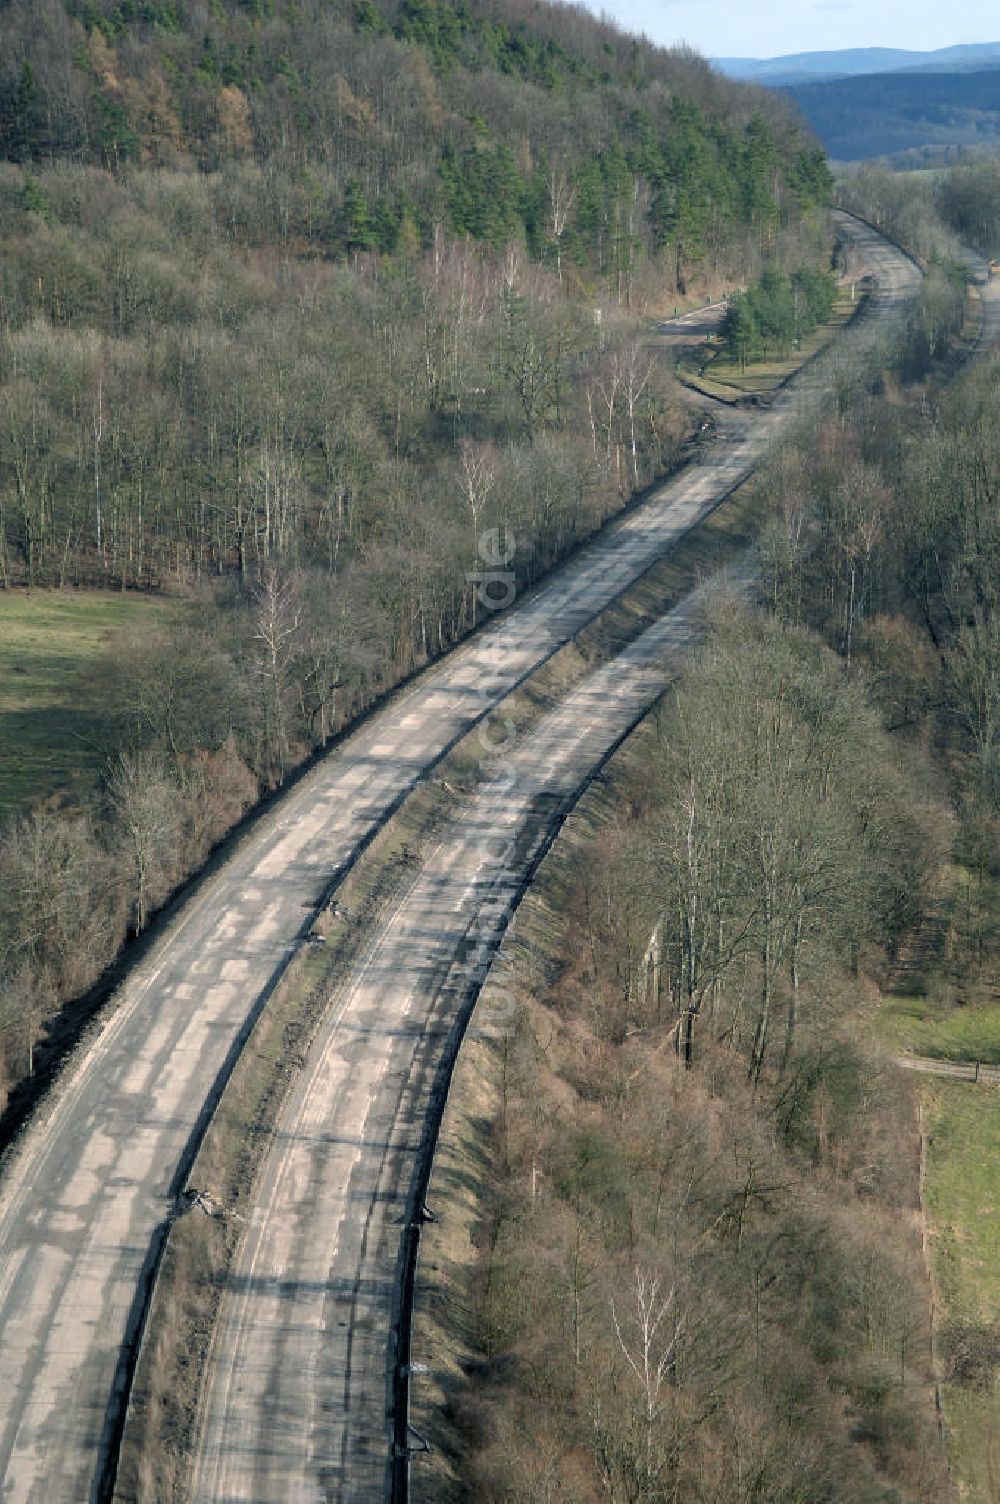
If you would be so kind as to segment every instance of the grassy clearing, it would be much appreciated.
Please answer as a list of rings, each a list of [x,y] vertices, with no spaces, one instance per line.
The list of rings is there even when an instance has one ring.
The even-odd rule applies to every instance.
[[[943,1325],[956,1318],[987,1324],[1000,1321],[1000,1091],[952,1082],[935,1082],[924,1090],[929,1136],[926,1193],[936,1280],[940,1292]],[[977,1504],[1000,1504],[1000,1389],[995,1382],[991,1390],[971,1390],[949,1385],[944,1390],[952,1462],[961,1498]]]
[[[927,1208],[933,1224],[936,1267],[940,1290],[951,1315],[980,1320],[1000,1320],[1000,1091],[958,1082],[936,1081],[926,1091],[930,1151],[927,1175]]]
[[[786,357],[764,362],[755,362],[744,371],[740,369],[739,363],[725,358],[720,350],[709,347],[697,366],[679,367],[679,374],[691,385],[709,395],[731,401],[754,395],[769,395],[781,386],[844,327],[858,307],[846,293],[841,293],[830,321],[816,329],[812,335]]]
[[[948,1061],[978,1061],[984,1064],[1000,1064],[1000,1005],[993,1003],[960,1005],[946,995],[940,998],[930,996],[890,997],[881,1009],[881,1030],[886,1043],[897,1051]]]
[[[156,626],[184,607],[178,602],[132,594],[61,591],[4,591],[0,593],[0,815],[64,789],[78,789],[92,778],[100,766],[101,705],[87,696],[86,671],[105,653],[115,634],[127,628]]]
[[[1000,1091],[985,1085],[926,1078],[921,1088],[928,1138],[924,1199],[938,1300],[937,1330],[943,1338],[954,1320],[987,1325],[1000,1321]],[[922,951],[918,940],[914,964],[900,982],[898,991],[884,1000],[878,1016],[878,1030],[890,1050],[944,1060],[1000,1064],[1000,1004],[980,978],[982,949],[992,947],[996,898],[995,883],[958,864],[951,872],[940,923]],[[1000,1504],[1000,1391],[942,1384],[951,1462],[959,1498],[975,1504]]]
[[[1000,1396],[997,1392],[979,1393],[950,1388],[944,1393],[953,1475],[959,1497],[968,1504],[1000,1504]]]

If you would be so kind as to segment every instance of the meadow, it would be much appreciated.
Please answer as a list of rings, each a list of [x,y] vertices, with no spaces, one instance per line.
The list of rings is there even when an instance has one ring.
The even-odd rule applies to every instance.
[[[924,1089],[928,1149],[925,1198],[931,1233],[935,1277],[942,1309],[940,1327],[947,1347],[948,1332],[955,1322],[971,1322],[993,1330],[1000,1313],[1000,1092],[991,1088],[941,1081]],[[962,1498],[990,1503],[1000,1497],[1000,1394],[995,1376],[980,1385],[946,1384],[944,1397],[951,1458]]]
[[[102,709],[95,689],[88,681],[88,671],[112,648],[117,635],[137,627],[157,625],[182,608],[178,602],[122,592],[22,591],[0,591],[0,817],[22,810],[31,802],[66,793],[78,794],[99,774],[106,755],[102,735]]]

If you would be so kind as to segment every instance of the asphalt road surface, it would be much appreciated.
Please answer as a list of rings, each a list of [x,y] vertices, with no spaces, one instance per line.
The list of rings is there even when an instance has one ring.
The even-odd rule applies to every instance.
[[[695,309],[671,319],[659,321],[656,325],[657,338],[668,347],[685,348],[704,343],[710,335],[716,333],[722,322],[725,312],[725,303],[718,302]]]
[[[256,825],[225,866],[196,893],[123,989],[101,1028],[76,1057],[3,1166],[0,1194],[0,1497],[4,1504],[80,1504],[100,1497],[121,1414],[142,1293],[210,1101],[255,1011],[265,1000],[317,903],[369,835],[454,741],[702,518],[759,460],[823,376],[815,365],[765,413],[725,415],[720,442],[577,556],[496,628],[453,653],[330,754]],[[890,318],[918,278],[910,262],[860,225],[853,233],[880,283],[874,318]]]
[[[399,1273],[406,1225],[416,1212],[413,1180],[422,1134],[471,963],[491,950],[536,849],[602,758],[662,692],[671,676],[670,650],[685,646],[697,629],[702,594],[697,591],[605,667],[587,677],[505,760],[499,789],[489,786],[462,811],[376,934],[349,984],[336,997],[280,1119],[259,1181],[256,1209],[223,1300],[192,1497],[199,1504],[335,1501],[339,1504],[378,1504],[387,1497],[393,1438],[392,1381],[397,1355]]]

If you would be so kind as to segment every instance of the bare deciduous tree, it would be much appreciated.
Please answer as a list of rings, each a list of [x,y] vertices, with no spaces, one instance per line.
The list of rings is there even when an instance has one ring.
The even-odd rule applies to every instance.
[[[173,839],[179,820],[177,789],[154,754],[121,752],[114,761],[107,776],[107,793],[122,839],[122,850],[131,869],[130,882],[133,900],[133,930],[138,935],[145,927],[151,906],[169,887],[173,863]]]

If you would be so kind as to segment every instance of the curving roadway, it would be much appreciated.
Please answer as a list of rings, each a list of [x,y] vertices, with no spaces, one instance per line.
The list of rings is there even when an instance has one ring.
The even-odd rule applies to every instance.
[[[0,1188],[0,1498],[6,1504],[78,1504],[107,1497],[146,1289],[208,1110],[245,1035],[321,900],[377,827],[452,744],[706,515],[754,466],[826,377],[818,362],[761,415],[726,415],[725,439],[589,545],[494,628],[453,653],[334,750],[258,822],[224,867],[195,894],[140,969],[124,985],[96,1035],[79,1052],[4,1164]],[[850,230],[879,283],[873,318],[892,318],[919,277],[911,263],[864,226]]]
[[[704,591],[696,592],[570,693],[506,759],[492,782],[460,813],[376,934],[349,984],[336,996],[297,1083],[284,1105],[256,1189],[256,1209],[224,1293],[191,1495],[196,1504],[320,1504],[375,1504],[391,1494],[394,1428],[393,1377],[399,1361],[399,1295],[407,1225],[418,1212],[422,1135],[435,1105],[468,985],[491,953],[541,845],[604,758],[664,690],[672,674],[672,653],[688,644],[697,629]]]

